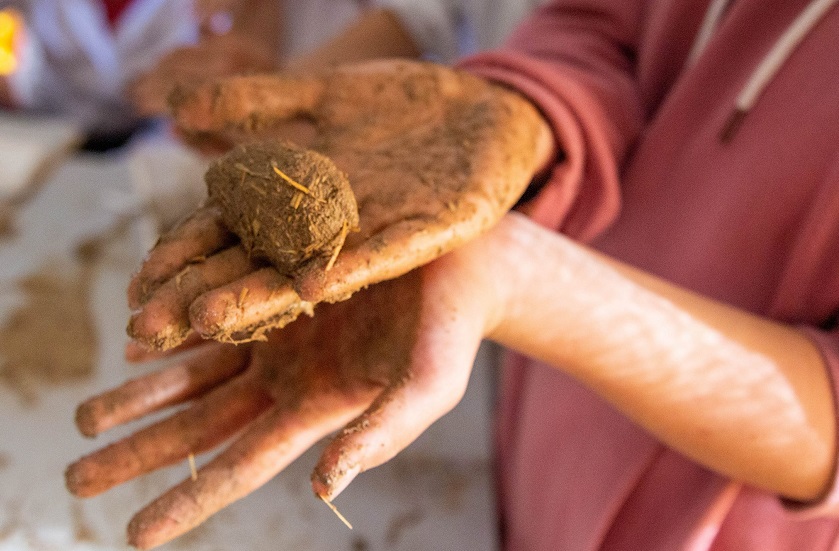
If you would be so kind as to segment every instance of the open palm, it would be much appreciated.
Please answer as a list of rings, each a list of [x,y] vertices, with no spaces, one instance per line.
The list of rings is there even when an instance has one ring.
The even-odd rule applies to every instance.
[[[322,263],[314,263],[292,281],[257,259],[251,259],[223,225],[217,207],[210,203],[161,239],[129,286],[129,303],[135,311],[128,330],[133,338],[160,350],[180,345],[193,330],[208,338],[242,340],[264,337],[269,329],[281,327],[320,301],[340,301],[371,284],[400,276],[470,240],[496,223],[515,203],[546,156],[552,140],[546,125],[532,105],[518,94],[465,73],[426,63],[385,61],[334,69],[315,76],[255,76],[230,78],[178,96],[173,101],[175,117],[182,131],[192,140],[235,143],[281,136],[291,127],[307,126],[310,132],[304,145],[327,155],[347,174],[359,207],[359,232],[350,234],[335,264],[327,271]]]

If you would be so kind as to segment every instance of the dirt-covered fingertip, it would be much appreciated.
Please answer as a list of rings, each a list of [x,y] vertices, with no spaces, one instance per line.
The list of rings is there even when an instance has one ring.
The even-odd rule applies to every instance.
[[[127,528],[126,535],[126,543],[130,546],[136,549],[145,550],[151,549],[161,544],[163,542],[156,542],[154,537],[149,535],[150,531],[144,523],[143,519],[138,519],[139,514],[131,520]]]
[[[214,291],[203,294],[196,298],[190,305],[188,314],[191,328],[204,338],[212,338],[221,333],[230,332],[230,327],[235,325],[235,318],[238,313],[238,298],[229,293]]]
[[[104,431],[100,423],[101,413],[101,404],[94,398],[82,403],[77,407],[74,420],[77,428],[82,435],[91,439]]]
[[[164,306],[150,304],[131,315],[126,330],[128,336],[142,345],[153,351],[166,351],[176,347],[185,342],[191,332],[188,322],[173,322],[164,319],[170,315]]]
[[[128,545],[140,549],[151,549],[166,543],[183,534],[198,525],[204,518],[201,514],[201,508],[196,499],[194,483],[188,479],[169,490],[142,509],[129,521],[126,532]]]
[[[162,540],[156,533],[159,528],[159,518],[156,523],[151,519],[144,509],[135,515],[128,524],[126,532],[126,541],[128,545],[136,549],[147,550],[159,546],[168,540]]]
[[[362,469],[359,463],[348,463],[339,459],[336,461],[331,461],[327,459],[325,454],[315,468],[311,476],[312,490],[316,496],[329,502],[333,500],[349,486],[349,485],[360,473]]]
[[[77,497],[85,498],[97,495],[102,492],[95,483],[100,473],[94,464],[86,458],[81,458],[67,467],[64,474],[66,487],[70,493]]]

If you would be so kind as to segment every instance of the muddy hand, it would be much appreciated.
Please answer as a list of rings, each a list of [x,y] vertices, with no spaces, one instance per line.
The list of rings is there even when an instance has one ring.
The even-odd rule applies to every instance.
[[[345,302],[320,306],[317,317],[305,317],[267,336],[269,340],[241,346],[213,343],[184,363],[138,379],[84,402],[77,411],[79,430],[90,436],[165,408],[192,401],[173,415],[80,459],[66,470],[67,487],[76,495],[87,497],[164,466],[183,461],[190,455],[210,450],[237,434],[231,444],[197,472],[144,508],[129,522],[129,543],[144,549],[160,545],[195,527],[217,511],[261,486],[320,439],[335,431],[339,431],[323,453],[312,475],[313,490],[323,499],[332,500],[358,473],[387,461],[457,403],[463,395],[483,328],[474,310],[486,302],[482,299],[452,309],[453,297],[465,296],[462,290],[438,289],[456,285],[451,277],[428,285],[422,273],[416,271],[361,291]]]
[[[218,220],[206,212],[199,213],[192,229],[183,227],[167,237],[152,253],[132,283],[132,306],[138,309],[130,328],[131,336],[156,348],[176,346],[191,328],[210,338],[246,335],[260,327],[278,327],[318,302],[343,300],[367,285],[397,277],[459,246],[492,226],[509,210],[550,153],[553,141],[547,126],[533,106],[518,94],[464,73],[426,63],[386,61],[340,68],[317,76],[284,77],[275,75],[231,78],[176,96],[173,112],[183,132],[238,142],[280,135],[291,124],[310,123],[314,136],[306,146],[329,156],[348,177],[359,207],[359,231],[350,233],[331,270],[316,262],[290,282],[266,266],[245,263],[240,247],[227,248],[230,239],[219,235]],[[193,271],[188,287],[173,285],[171,280],[190,266],[190,257],[207,258],[202,269]],[[207,227],[206,236],[195,237],[194,227]]]
[[[241,247],[236,245],[235,237],[222,225],[217,209],[207,205],[164,236],[152,250],[140,271],[129,283],[128,294],[129,307],[136,310],[129,321],[128,333],[145,346],[158,350],[167,350],[180,345],[188,339],[192,330],[190,323],[190,307],[196,306],[195,322],[200,332],[221,340],[222,333],[231,341],[237,337],[237,329],[245,330],[249,328],[266,327],[266,321],[278,322],[284,316],[309,310],[311,306],[302,302],[292,289],[289,281],[274,270],[263,267],[258,261],[249,258]],[[201,307],[208,300],[213,302],[215,310]]]

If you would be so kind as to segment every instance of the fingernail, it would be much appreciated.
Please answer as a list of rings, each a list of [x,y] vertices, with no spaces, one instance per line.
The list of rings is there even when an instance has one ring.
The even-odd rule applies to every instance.
[[[336,498],[355,478],[360,472],[360,465],[355,465],[346,469],[340,470],[316,477],[318,478],[314,481],[322,488],[315,488],[315,492],[322,497],[330,501]]]

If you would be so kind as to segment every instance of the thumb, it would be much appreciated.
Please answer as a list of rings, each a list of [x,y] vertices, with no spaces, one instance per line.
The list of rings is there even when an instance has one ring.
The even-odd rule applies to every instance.
[[[328,501],[332,500],[346,488],[359,473],[387,462],[410,444],[433,423],[451,410],[463,397],[480,341],[480,334],[467,324],[457,322],[425,331],[420,336],[413,355],[412,365],[407,374],[390,385],[365,412],[345,427],[327,446],[312,474],[312,486],[316,495]]]

